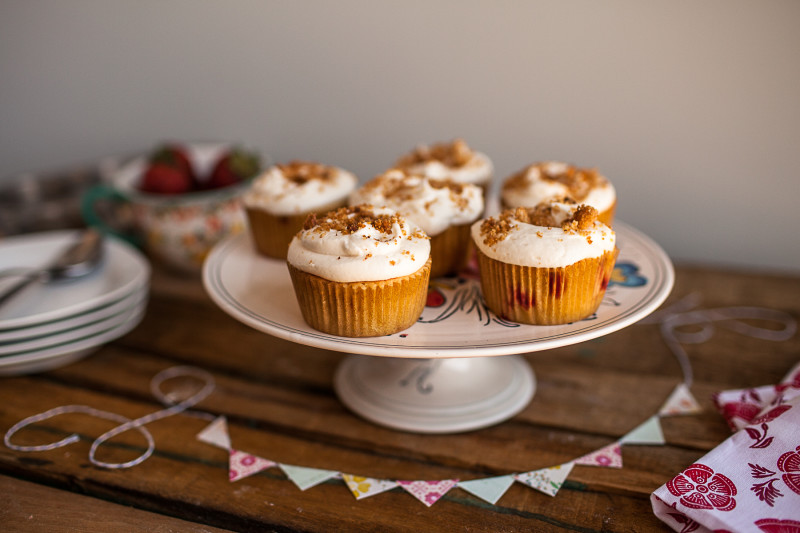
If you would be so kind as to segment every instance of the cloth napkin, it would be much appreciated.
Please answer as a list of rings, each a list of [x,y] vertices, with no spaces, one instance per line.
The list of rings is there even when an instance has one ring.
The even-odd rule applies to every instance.
[[[713,400],[735,433],[721,444],[655,491],[650,497],[655,515],[677,532],[737,532],[800,533],[800,363],[779,384],[718,393]]]

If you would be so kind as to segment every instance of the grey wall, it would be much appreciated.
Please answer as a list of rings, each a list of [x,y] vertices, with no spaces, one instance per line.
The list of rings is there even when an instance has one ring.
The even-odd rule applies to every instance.
[[[800,196],[800,2],[794,1],[494,1],[426,0],[380,1],[338,0],[334,2],[159,0],[128,2],[101,0],[1,0],[0,5],[0,180],[9,180],[22,171],[47,170],[92,161],[109,154],[146,150],[160,139],[235,139],[262,147],[274,160],[313,159],[346,167],[366,179],[387,167],[395,157],[417,143],[462,137],[494,158],[499,179],[537,159],[561,159],[601,169],[615,184],[620,194],[618,216],[656,239],[675,260],[800,271],[800,215],[796,206]]]

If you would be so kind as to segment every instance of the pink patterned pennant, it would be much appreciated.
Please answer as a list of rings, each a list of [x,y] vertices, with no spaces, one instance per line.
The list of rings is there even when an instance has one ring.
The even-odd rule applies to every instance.
[[[452,488],[457,485],[459,479],[452,479],[448,480],[428,481],[408,481],[398,480],[397,482],[401,487],[427,506],[430,507],[442,497]]]
[[[229,457],[229,481],[234,482],[257,473],[277,464],[275,462],[247,453],[231,449]]]
[[[622,468],[623,465],[622,460],[621,447],[619,441],[590,453],[579,458],[574,461],[575,464],[593,466],[616,468]]]

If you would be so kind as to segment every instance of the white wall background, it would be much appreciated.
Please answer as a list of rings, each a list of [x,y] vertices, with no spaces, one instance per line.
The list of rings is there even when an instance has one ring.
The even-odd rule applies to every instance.
[[[619,195],[618,217],[651,235],[678,261],[800,271],[800,30],[800,2],[793,0],[522,1],[406,0],[389,1],[165,0],[110,1],[106,0],[1,0],[0,5],[0,180],[9,180],[22,171],[50,170],[150,148],[161,139],[234,139],[260,146],[278,162],[300,157],[340,165],[366,179],[385,169],[399,154],[419,143],[462,137],[494,159],[499,180],[528,163],[544,159],[560,159],[601,169],[616,185]]]

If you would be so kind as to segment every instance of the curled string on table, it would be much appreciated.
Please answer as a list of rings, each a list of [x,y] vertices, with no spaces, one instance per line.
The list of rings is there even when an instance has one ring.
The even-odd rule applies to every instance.
[[[128,468],[140,464],[151,456],[155,448],[154,439],[144,425],[186,411],[203,400],[213,392],[215,385],[213,377],[210,373],[194,367],[180,366],[166,369],[155,376],[151,381],[151,391],[162,403],[170,407],[136,419],[132,419],[113,413],[82,405],[61,406],[26,418],[13,426],[6,432],[4,439],[5,445],[13,450],[27,452],[45,451],[63,447],[78,441],[80,437],[74,433],[56,442],[28,447],[11,443],[12,436],[24,427],[62,414],[79,413],[117,422],[119,425],[103,434],[92,443],[89,454],[89,460],[96,466],[114,469]],[[111,438],[130,430],[136,430],[143,435],[147,442],[147,447],[143,453],[134,459],[123,463],[111,463],[98,460],[95,456],[99,447]],[[187,376],[195,378],[205,383],[199,390],[184,400],[177,401],[175,394],[164,394],[160,388],[164,382],[170,379]],[[203,418],[215,418],[211,415],[203,413]]]
[[[661,333],[667,345],[676,357],[682,370],[686,386],[692,386],[693,374],[688,355],[681,344],[697,344],[705,342],[711,338],[715,330],[713,323],[717,322],[722,326],[743,335],[765,340],[776,341],[788,340],[796,333],[797,325],[793,317],[785,312],[766,308],[742,306],[707,309],[694,309],[701,302],[698,293],[691,293],[671,306],[652,315],[640,322],[648,324],[660,324]],[[757,327],[747,323],[742,320],[759,320],[776,323],[783,328],[776,329]],[[693,331],[679,331],[683,326],[696,326],[700,329]]]

